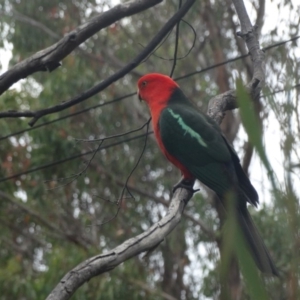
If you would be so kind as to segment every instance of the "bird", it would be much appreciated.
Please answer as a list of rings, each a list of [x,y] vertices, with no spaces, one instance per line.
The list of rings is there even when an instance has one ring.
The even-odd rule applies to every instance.
[[[248,211],[247,203],[257,206],[259,199],[258,194],[243,170],[237,154],[232,146],[223,135],[217,123],[211,118],[200,111],[185,95],[179,86],[173,79],[166,75],[158,73],[150,73],[141,77],[138,81],[138,98],[146,103],[150,110],[154,134],[159,147],[167,159],[182,172],[182,180],[173,188],[183,187],[191,189],[196,179],[213,191],[214,191],[226,211],[227,207],[226,200],[231,192],[236,199],[233,205],[237,223],[245,239],[247,247],[260,271],[264,274],[278,276],[278,271]]]

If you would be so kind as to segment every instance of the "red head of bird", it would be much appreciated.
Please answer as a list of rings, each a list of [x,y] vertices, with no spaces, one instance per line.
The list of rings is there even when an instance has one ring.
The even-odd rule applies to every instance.
[[[138,95],[140,100],[144,100],[149,106],[151,111],[153,110],[157,110],[158,106],[161,108],[166,105],[170,98],[170,96],[175,88],[179,87],[177,83],[172,79],[169,76],[158,73],[152,73],[142,76],[138,81]]]

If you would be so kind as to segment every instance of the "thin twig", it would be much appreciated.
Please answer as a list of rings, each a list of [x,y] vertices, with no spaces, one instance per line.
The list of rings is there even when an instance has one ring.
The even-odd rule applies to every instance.
[[[137,168],[139,164],[146,149],[149,132],[149,126],[151,119],[150,117],[149,120],[141,127],[144,128],[146,124],[146,131],[144,143],[142,150],[134,166],[127,177],[120,196],[117,202],[116,203],[117,207],[118,207],[116,212],[114,216],[108,220],[105,221],[98,224],[98,225],[102,225],[107,223],[111,221],[117,217],[121,207],[122,202],[124,198],[125,191],[127,191],[131,198],[135,199],[128,187],[128,183],[133,173]]]
[[[78,115],[103,106],[109,105],[130,97],[136,95],[136,92],[135,92],[113,99],[113,100],[98,104],[84,109],[67,115],[57,118],[53,120],[36,125],[35,127],[27,128],[23,130],[6,135],[7,136],[0,137],[0,141],[4,140],[13,136],[19,135],[23,133],[31,131],[35,129],[43,127],[54,123],[68,118],[73,117]]]
[[[179,81],[190,77],[195,75],[200,74],[212,69],[217,68],[221,66],[244,58],[251,54],[244,54],[246,55],[241,55],[231,59],[229,59],[220,63],[209,66],[200,70],[196,71],[174,78],[175,81]],[[10,110],[8,111],[0,112],[0,118],[12,118],[27,117],[31,117],[37,112],[31,111],[18,111]],[[99,104],[73,114],[67,115],[61,118],[56,119],[52,121],[41,124],[35,127],[38,128],[48,124],[53,123],[60,120],[80,114],[100,106],[103,104]],[[261,49],[262,51],[266,51],[283,45],[287,43],[292,42],[300,38],[300,36],[295,36],[290,39],[273,44]],[[113,102],[121,100],[136,94],[135,92],[119,98],[117,98],[111,101],[105,102],[103,105],[109,104]],[[4,137],[0,137],[0,140],[10,137],[16,134],[22,133],[27,131],[34,130],[35,126],[34,128],[30,128]],[[293,87],[297,87],[297,85]]]
[[[211,241],[213,241],[217,240],[217,237],[213,230],[207,227],[201,220],[197,219],[193,216],[185,211],[183,213],[186,218],[187,218],[195,224],[193,225],[198,225],[201,229]],[[167,207],[169,206],[170,202],[166,200],[161,197],[154,196],[154,195],[143,190],[135,186],[130,185],[127,183],[128,188],[138,194],[144,197],[151,199],[157,203],[159,203]],[[98,169],[97,171],[112,179],[116,184],[120,186],[124,186],[124,182],[123,182],[115,176],[107,171],[102,169]]]
[[[180,21],[179,21],[176,26],[175,43],[174,51],[173,62],[172,68],[170,74],[171,79],[173,77],[173,73],[174,73],[177,62],[178,45],[179,39],[179,33],[180,25]],[[182,4],[182,0],[179,0],[179,10]]]
[[[87,155],[92,154],[96,151],[95,150],[92,150],[85,152],[74,155],[60,160],[43,165],[38,166],[19,173],[11,175],[6,177],[0,178],[0,182],[5,182],[5,181],[20,177],[20,176],[32,173],[41,170],[61,164]],[[99,149],[99,151],[103,149],[105,149],[119,145],[125,142],[129,142],[138,139],[142,138],[147,134],[142,134],[132,137],[128,138],[121,141],[112,143]],[[149,135],[153,133],[151,130],[148,134],[150,134]]]
[[[177,61],[186,58],[190,53],[194,47],[196,42],[197,35],[195,30],[191,24],[183,19],[180,21],[185,23],[192,29],[194,36],[193,40],[192,45],[185,55],[181,56],[176,58]],[[165,58],[156,54],[155,55],[155,51],[150,55],[152,55],[163,60],[169,61],[173,61],[175,59],[173,58]]]
[[[53,180],[45,180],[44,182],[46,183],[55,181],[58,182],[69,180],[69,181],[49,189],[47,190],[51,190],[55,189],[60,188],[69,184],[73,182],[83,175],[84,174],[86,174],[88,168],[98,152],[103,149],[103,147],[101,148],[102,144],[107,140],[114,139],[114,138],[123,137],[132,133],[133,133],[137,132],[141,130],[146,126],[147,126],[146,136],[146,140],[149,133],[149,123],[151,119],[148,121],[140,127],[136,129],[132,130],[122,133],[102,138],[89,140],[85,139],[76,139],[76,141],[83,142],[100,142],[97,147],[96,150],[92,150],[92,155],[90,159],[88,161],[83,169],[79,172],[70,176]],[[124,188],[122,193],[123,194],[124,190]],[[122,198],[123,195],[120,197]]]

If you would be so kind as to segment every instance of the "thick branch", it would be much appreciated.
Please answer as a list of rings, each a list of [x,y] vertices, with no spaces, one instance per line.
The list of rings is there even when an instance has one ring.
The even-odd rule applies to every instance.
[[[265,13],[265,9],[266,3],[265,5],[265,0],[260,0],[258,3],[257,13],[257,17],[255,26],[258,27],[258,36],[260,36],[261,30],[263,26],[264,22]]]
[[[242,59],[242,61],[247,71],[248,78],[251,78],[252,76],[252,65],[251,60],[248,56],[246,46],[243,40],[239,38],[239,36],[235,34],[234,36],[235,38],[236,44],[240,53],[243,55],[247,55],[246,57]],[[231,0],[227,0],[228,11],[230,15],[229,17],[229,21],[231,25],[231,27],[234,33],[238,32],[237,31],[237,26],[234,20],[235,12],[231,4],[232,4],[232,1]]]
[[[36,122],[41,117],[52,113],[61,111],[65,109],[81,102],[89,98],[103,90],[111,84],[124,76],[142,62],[155,48],[163,39],[167,34],[186,13],[196,0],[187,0],[184,4],[168,21],[149,43],[134,59],[121,69],[111,76],[107,78],[95,86],[70,100],[49,108],[44,109],[36,111],[27,111],[23,112],[13,111],[9,111],[0,113],[0,118],[7,117],[34,117],[29,123],[30,126],[33,126]]]
[[[261,49],[257,38],[256,29],[252,26],[244,5],[243,0],[232,0],[236,10],[242,27],[242,31],[237,33],[241,37],[243,38],[246,44],[250,54],[253,64],[253,73],[252,80],[247,84],[246,88],[248,92],[254,99],[258,97],[263,86],[265,81],[265,70],[264,53]],[[231,110],[237,108],[236,94],[235,90],[230,90],[213,98],[210,101],[208,109],[208,115],[214,119],[219,125],[222,121],[226,110]]]
[[[171,201],[167,214],[157,223],[141,234],[126,241],[114,249],[107,252],[107,253],[95,256],[83,262],[65,275],[59,283],[47,298],[47,300],[64,300],[69,299],[76,290],[84,283],[93,277],[113,269],[120,264],[129,259],[143,252],[151,249],[162,242],[164,238],[175,228],[180,221],[183,212],[186,205],[192,196],[192,192],[182,189],[177,189]]]
[[[71,32],[67,34],[59,41],[53,45],[45,49],[38,52],[32,56],[17,64],[0,76],[0,95],[8,89],[13,84],[21,79],[39,71],[47,71],[51,72],[61,65],[60,61],[72,52],[77,47],[93,35],[102,29],[107,27],[121,19],[138,13],[151,7],[163,1],[161,0],[137,0],[120,4],[105,12],[96,16],[87,22]]]
[[[8,16],[12,17],[16,20],[30,25],[41,30],[47,34],[51,37],[56,40],[58,40],[62,37],[60,35],[50,29],[42,23],[15,10],[10,11],[12,12],[0,12],[0,16]],[[97,62],[98,63],[104,63],[105,59],[101,58],[98,56],[83,49],[82,45],[79,45],[78,49],[79,53],[92,60]],[[124,63],[108,51],[104,54],[110,58],[108,62],[115,67],[120,68],[124,66]],[[132,69],[131,73],[137,77],[141,77],[143,75],[138,72]],[[102,51],[106,51],[103,47]]]

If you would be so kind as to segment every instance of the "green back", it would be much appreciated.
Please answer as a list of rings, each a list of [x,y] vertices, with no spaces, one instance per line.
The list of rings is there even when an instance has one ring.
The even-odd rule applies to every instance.
[[[239,160],[233,148],[231,147],[223,136],[217,124],[211,119],[199,111],[185,96],[178,87],[173,93],[167,107],[162,111],[159,123],[161,137],[164,145],[167,151],[184,165],[199,180],[214,191],[220,196],[224,195],[232,186],[238,185],[250,197],[249,202],[256,202],[257,195],[249,180],[244,173],[240,165]]]

